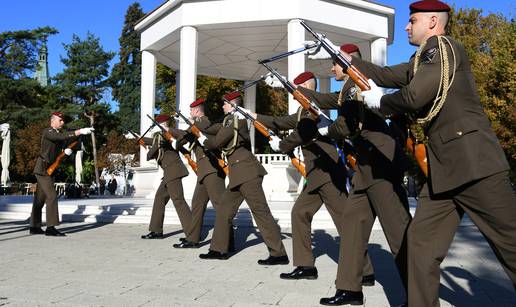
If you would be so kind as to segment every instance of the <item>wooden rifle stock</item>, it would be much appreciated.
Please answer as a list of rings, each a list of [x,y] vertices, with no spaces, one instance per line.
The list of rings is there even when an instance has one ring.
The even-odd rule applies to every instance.
[[[295,90],[292,94],[295,100],[299,102],[299,103],[302,107],[303,108],[308,111],[314,120],[316,120],[319,116],[319,112],[313,108],[310,104],[310,102],[306,96],[302,94],[299,90]]]
[[[144,139],[143,141],[143,137],[141,137],[137,134],[130,130],[129,129],[129,133],[134,137],[138,139],[137,140],[138,144],[144,148],[145,149],[147,149],[147,144],[146,146]]]
[[[427,159],[426,148],[424,144],[422,143],[416,143],[413,138],[409,135],[406,143],[408,151],[414,156],[418,165],[425,176],[428,177],[428,168]]]
[[[50,177],[57,168],[58,167],[65,155],[64,149],[57,157],[55,161],[47,168],[47,173]],[[78,141],[74,141],[67,146],[67,149],[71,149],[77,145],[78,143]]]
[[[362,91],[366,91],[371,89],[370,85],[368,84],[367,77],[360,72],[356,67],[350,64],[346,69],[346,72],[354,82]]]
[[[292,153],[290,153],[289,156],[293,165],[301,175],[305,178],[306,178],[306,173],[305,164],[301,161]],[[269,140],[273,139],[272,138],[270,133],[269,132],[267,127],[260,122],[256,120],[252,120],[253,124],[256,129]]]
[[[197,176],[198,173],[198,167],[196,163],[191,157],[191,156],[188,152],[188,151],[181,147],[178,151],[182,153],[185,158],[186,158],[188,163]],[[173,135],[168,131],[162,130],[163,133],[166,139],[170,142],[174,139]]]
[[[356,170],[356,166],[357,162],[355,157],[351,154],[347,154],[346,157],[346,159],[349,164],[352,168],[354,170]]]

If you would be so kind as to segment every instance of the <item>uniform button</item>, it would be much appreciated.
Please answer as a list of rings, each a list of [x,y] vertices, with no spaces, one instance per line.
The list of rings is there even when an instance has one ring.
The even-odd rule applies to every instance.
[[[463,134],[463,132],[462,131],[458,131],[457,134],[458,136],[462,136]]]

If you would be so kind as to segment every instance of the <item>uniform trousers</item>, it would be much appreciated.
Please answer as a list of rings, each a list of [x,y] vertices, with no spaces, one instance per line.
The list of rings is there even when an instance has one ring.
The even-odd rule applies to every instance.
[[[197,182],[192,199],[192,216],[191,229],[186,239],[190,242],[199,243],[204,215],[208,202],[211,201],[216,213],[221,204],[222,196],[225,189],[225,180],[216,173],[211,173],[204,177],[201,182]]]
[[[516,198],[511,186],[507,172],[501,172],[473,182],[447,193],[437,195],[430,192],[426,183],[421,191],[415,215],[408,232],[409,266],[408,302],[409,306],[439,306],[440,265],[446,255],[462,216],[466,213],[475,224],[487,240],[514,285],[516,284]]]
[[[177,178],[168,182],[162,181],[156,192],[154,200],[150,224],[149,227],[149,231],[154,232],[163,233],[163,224],[166,204],[171,199],[179,218],[182,228],[187,236],[191,226],[192,214],[190,208],[184,198],[182,182],[181,178]]]
[[[376,216],[378,217],[391,250],[403,284],[406,289],[407,269],[407,243],[406,234],[411,218],[408,208],[408,201],[405,191],[398,180],[394,185],[390,180],[378,179],[365,190],[359,192],[352,190],[348,198],[348,203],[345,207],[341,217],[343,221],[336,286],[337,289],[353,291],[362,291],[361,281],[363,276],[364,258],[364,251],[366,250],[370,235]]]
[[[221,200],[222,205],[217,209],[216,218],[210,249],[211,250],[227,254],[229,246],[232,226],[232,221],[244,199],[249,207],[262,237],[269,251],[271,256],[283,256],[287,254],[281,239],[280,230],[279,226],[274,219],[266,200],[262,185],[263,177],[256,177],[234,188],[225,190]]]
[[[54,187],[54,178],[51,176],[45,176],[36,174],[37,183],[37,187],[34,198],[33,203],[30,224],[31,227],[41,227],[42,221],[42,208],[46,202],[46,223],[47,227],[59,225],[59,219],[58,206],[57,195],[56,191]]]
[[[293,251],[293,262],[294,266],[314,266],[315,262],[312,250],[311,229],[311,224],[314,216],[324,202],[340,236],[342,223],[347,223],[341,217],[343,209],[347,204],[347,196],[345,192],[341,191],[335,186],[333,182],[326,182],[315,190],[308,192],[304,188],[294,204],[291,214]],[[374,274],[373,268],[366,248],[364,270],[363,275],[369,275]]]

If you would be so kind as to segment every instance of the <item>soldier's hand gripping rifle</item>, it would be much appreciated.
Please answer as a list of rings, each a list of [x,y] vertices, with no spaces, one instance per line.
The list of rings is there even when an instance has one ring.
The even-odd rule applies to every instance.
[[[191,157],[190,153],[185,149],[180,146],[179,150],[178,148],[177,150],[182,153],[185,158],[187,159],[188,163],[192,169],[197,175],[198,173],[198,168],[196,163]],[[147,117],[150,118],[153,123],[161,129],[161,133],[164,138],[171,143],[172,143],[175,138],[172,134],[163,127],[153,118],[147,114]]]
[[[145,149],[147,149],[147,144],[146,146],[144,139],[143,141],[143,136],[140,137],[139,135],[131,130],[128,130],[128,131],[133,137],[137,139],[137,141],[136,142]]]
[[[187,125],[189,125],[191,132],[195,135],[196,139],[200,137],[201,133],[201,132],[198,127],[196,127],[194,123],[189,119],[182,114],[181,112],[177,111],[175,114],[181,118]],[[204,151],[207,152],[214,158],[217,159],[218,164],[219,166],[224,172],[227,176],[229,174],[229,170],[228,166],[224,160],[217,157],[216,156],[212,151],[206,150]],[[205,148],[200,144],[198,142],[198,146]]]
[[[230,101],[224,100],[228,103],[235,109],[235,111],[241,114],[247,119],[251,121],[256,129],[269,140],[271,140],[272,136],[276,136],[274,132],[266,127],[265,125],[252,117],[251,115],[244,111],[241,107]],[[292,151],[287,155],[290,157],[292,165],[293,165],[304,178],[306,178],[306,171],[305,164],[296,157]]]
[[[47,171],[46,172],[50,177],[60,164],[65,155],[66,155],[65,152],[66,149],[72,149],[77,145],[79,141],[74,141],[68,145],[65,150],[64,150],[60,153],[59,154],[56,159],[47,169]]]
[[[303,21],[300,21],[301,25],[309,32],[320,42],[320,46],[325,49],[327,53],[331,56],[332,60],[341,66],[355,83],[363,91],[370,90],[370,86],[367,80],[367,77],[362,73],[354,66],[341,54],[339,50],[335,50],[330,40],[323,34],[317,33]]]

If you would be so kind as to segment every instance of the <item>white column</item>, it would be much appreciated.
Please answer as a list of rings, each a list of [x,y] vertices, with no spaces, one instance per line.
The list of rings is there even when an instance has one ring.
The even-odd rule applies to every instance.
[[[180,104],[180,88],[181,90],[180,81],[180,70],[177,70],[176,73],[175,77],[176,85],[176,93],[175,100],[176,108],[179,108]],[[176,120],[176,128],[180,125],[181,121],[182,120]],[[183,113],[181,109],[181,113]],[[188,112],[187,114],[189,114]]]
[[[244,94],[244,107],[254,112],[256,111],[256,85],[245,89]],[[254,155],[255,151],[255,131],[254,126],[251,126],[250,131],[251,148]],[[246,81],[245,84],[247,85],[250,81]]]
[[[145,132],[152,123],[147,115],[154,116],[156,77],[156,58],[150,51],[142,51],[141,78],[141,100],[140,129],[140,133]],[[140,146],[140,166],[148,166],[150,165],[146,159],[147,151]]]
[[[179,104],[175,107],[184,114],[189,114],[189,106],[196,98],[197,59],[198,54],[198,34],[196,28],[189,26],[185,26],[181,28],[180,37],[180,70],[181,72],[179,78]],[[181,121],[179,127],[182,129],[186,129],[187,125]]]
[[[330,78],[320,78],[319,81],[319,91],[322,93],[330,93],[330,87],[331,85]]]
[[[301,47],[305,40],[305,30],[301,24],[299,19],[293,19],[288,22],[288,50],[293,50]],[[299,53],[288,57],[288,80],[292,81],[296,76],[305,71],[305,56],[303,53]],[[288,110],[289,114],[295,113],[300,105],[293,99],[292,95],[289,95],[289,106]]]
[[[387,42],[386,38],[379,38],[371,42],[371,62],[378,65],[382,66],[386,66],[387,62]]]

